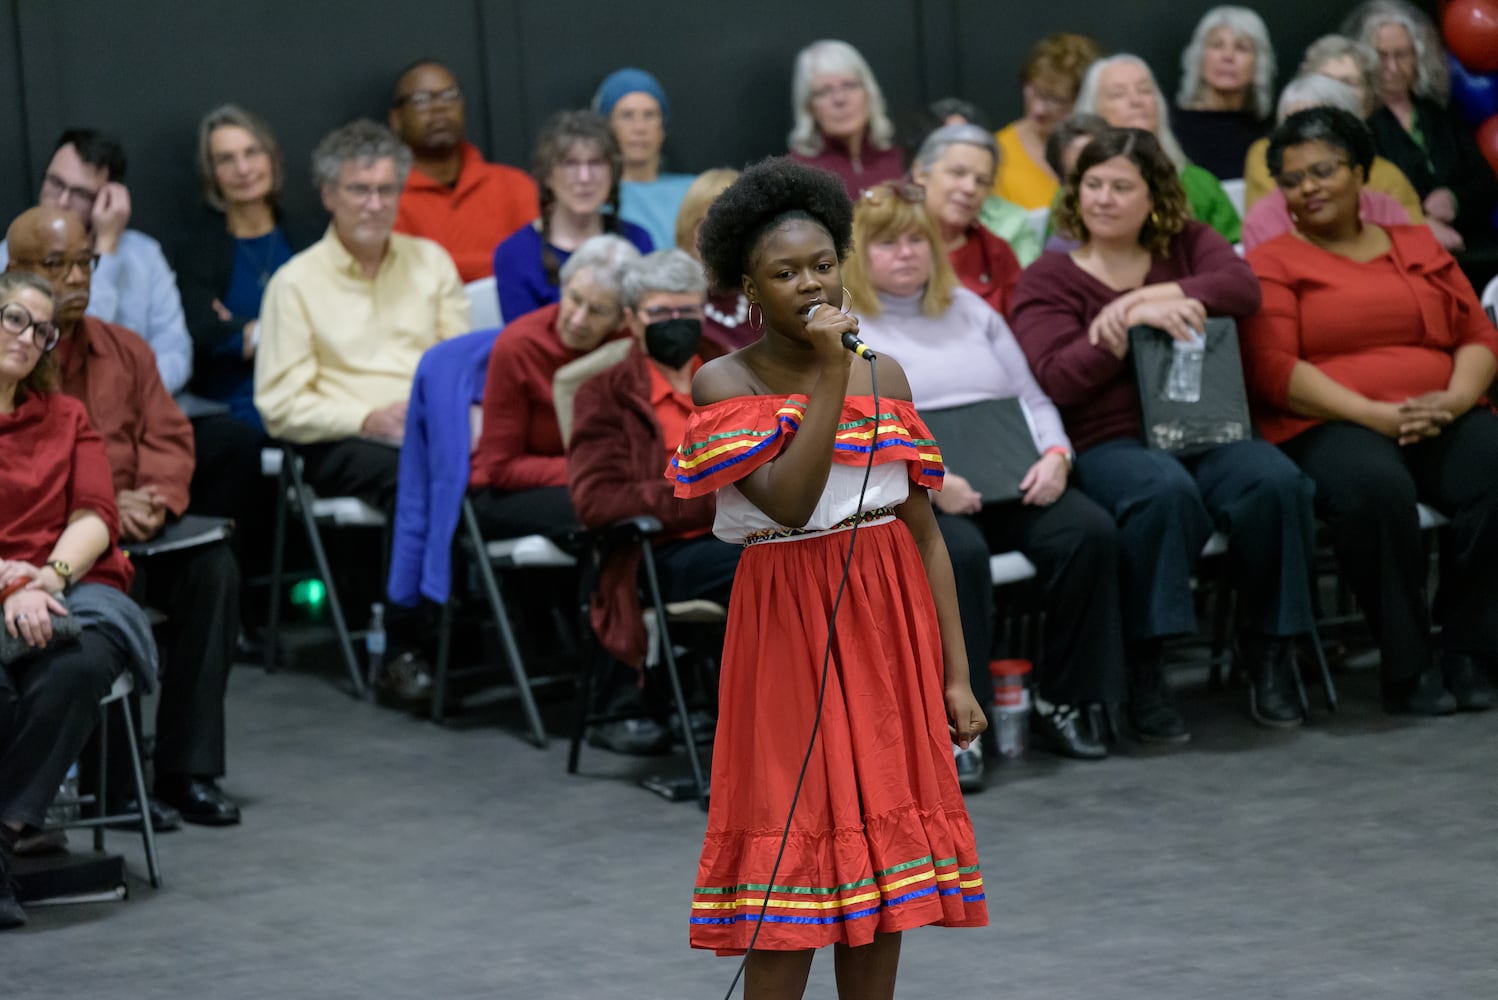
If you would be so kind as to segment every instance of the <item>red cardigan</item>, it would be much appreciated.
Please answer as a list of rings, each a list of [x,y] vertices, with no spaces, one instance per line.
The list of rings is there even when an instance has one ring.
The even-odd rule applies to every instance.
[[[565,452],[553,402],[553,379],[558,368],[583,355],[563,345],[555,329],[560,305],[553,303],[515,319],[496,339],[489,360],[483,397],[481,434],[471,462],[470,485],[508,492],[537,488],[566,486],[568,481]],[[623,329],[607,337],[611,340],[628,334]]]
[[[1327,251],[1287,233],[1258,246],[1247,257],[1263,288],[1263,305],[1244,323],[1240,340],[1246,379],[1260,432],[1271,442],[1282,442],[1321,422],[1291,413],[1287,398],[1291,371],[1299,360],[1308,361],[1334,380],[1370,399],[1392,403],[1448,387],[1456,349],[1479,343],[1498,355],[1498,336],[1462,270],[1423,225],[1384,226],[1392,244],[1390,252],[1363,264]]]
[[[573,504],[582,525],[598,528],[633,516],[651,515],[663,524],[662,539],[710,529],[716,516],[714,495],[682,500],[675,497],[673,484],[662,475],[666,444],[651,401],[650,361],[637,345],[620,363],[591,378],[578,389],[574,403],[573,429],[566,460]],[[648,645],[638,593],[639,549],[632,548],[614,553],[602,568],[590,606],[592,625],[603,646],[617,659],[637,667],[642,665]],[[722,352],[705,339],[700,354],[706,360]]]
[[[21,560],[36,566],[44,565],[73,513],[84,509],[98,514],[107,526],[110,544],[81,581],[105,584],[128,593],[134,569],[117,546],[119,524],[110,466],[102,439],[89,422],[83,403],[58,393],[33,393],[10,414],[0,414],[0,529],[0,559]]]
[[[1015,297],[1010,323],[1038,383],[1060,410],[1068,436],[1077,452],[1107,441],[1128,438],[1141,440],[1140,404],[1131,361],[1087,342],[1088,327],[1100,311],[1121,294],[1079,267],[1067,253],[1047,252],[1022,273]],[[1187,296],[1202,301],[1209,315],[1242,317],[1253,313],[1260,305],[1259,284],[1252,271],[1223,238],[1205,224],[1191,222],[1171,241],[1166,256],[1155,260],[1143,284],[1178,282]]]
[[[962,285],[982,298],[994,309],[1008,319],[1014,294],[1023,269],[1008,243],[985,227],[976,223],[968,229],[966,242],[959,248],[949,254],[949,259]]]

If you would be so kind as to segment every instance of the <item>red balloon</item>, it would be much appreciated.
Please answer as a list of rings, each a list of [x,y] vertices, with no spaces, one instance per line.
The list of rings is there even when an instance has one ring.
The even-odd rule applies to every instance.
[[[1498,72],[1498,0],[1451,0],[1441,15],[1443,34],[1448,49],[1464,67],[1475,72]]]
[[[1478,129],[1475,136],[1478,145],[1494,172],[1498,175],[1498,115],[1495,115],[1482,124]]]

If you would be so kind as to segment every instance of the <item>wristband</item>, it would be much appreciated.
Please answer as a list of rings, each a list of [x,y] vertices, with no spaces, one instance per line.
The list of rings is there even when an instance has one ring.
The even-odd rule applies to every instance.
[[[31,581],[25,579],[14,582],[0,591],[0,604],[14,594],[19,592],[27,587]]]
[[[1059,454],[1063,459],[1069,471],[1073,465],[1073,457],[1071,452],[1068,448],[1058,445],[1049,447],[1043,452],[1042,457],[1053,454]]]

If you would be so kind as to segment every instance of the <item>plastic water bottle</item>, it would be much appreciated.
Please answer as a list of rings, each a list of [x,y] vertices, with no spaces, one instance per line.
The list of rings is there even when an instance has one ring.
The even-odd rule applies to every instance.
[[[1205,351],[1205,338],[1200,332],[1192,331],[1192,339],[1188,342],[1174,340],[1172,361],[1164,393],[1165,399],[1176,402],[1195,403],[1201,399],[1202,374]]]
[[[367,676],[371,682],[377,681],[381,674],[386,650],[386,633],[384,623],[384,605],[378,602],[371,605],[371,616],[365,635],[365,644],[367,656]]]
[[[1028,727],[1031,705],[1027,683],[1032,669],[1030,661],[1019,659],[992,660],[989,667],[993,682],[994,743],[1000,755],[1009,758],[1017,758],[1024,755],[1028,740]]]

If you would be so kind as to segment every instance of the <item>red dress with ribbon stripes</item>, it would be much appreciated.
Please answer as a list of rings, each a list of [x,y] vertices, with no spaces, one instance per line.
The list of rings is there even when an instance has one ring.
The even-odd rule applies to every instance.
[[[957,784],[944,701],[944,677],[937,615],[922,561],[909,530],[891,511],[908,497],[910,486],[939,487],[943,473],[940,454],[909,401],[881,399],[876,422],[869,395],[846,399],[823,499],[805,529],[784,529],[752,505],[733,484],[776,457],[798,429],[808,398],[799,396],[740,396],[696,411],[667,473],[683,499],[718,491],[716,535],[746,545],[733,586],[722,665],[708,827],[698,871],[690,921],[690,944],[727,954],[743,953],[754,931],[768,887],[770,897],[756,949],[789,950],[870,943],[875,934],[926,925],[981,926],[988,922],[972,827]],[[803,756],[812,732],[832,609],[855,521],[859,524],[845,591],[833,631],[825,703],[784,856],[772,887],[770,879]],[[861,509],[858,499],[871,446],[875,460]]]

